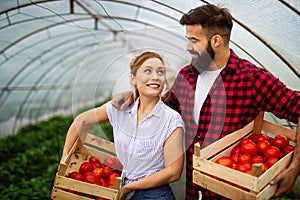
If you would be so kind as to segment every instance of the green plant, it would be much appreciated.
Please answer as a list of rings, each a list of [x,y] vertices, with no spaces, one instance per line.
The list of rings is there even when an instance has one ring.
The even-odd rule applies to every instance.
[[[0,181],[0,193],[1,199],[5,200],[18,199],[22,200],[43,199],[50,199],[50,195],[60,158],[66,134],[69,127],[73,120],[73,117],[55,117],[50,120],[38,123],[34,125],[29,125],[19,130],[17,134],[8,136],[0,139]],[[103,131],[108,137],[112,138],[111,128],[108,124],[100,125]]]

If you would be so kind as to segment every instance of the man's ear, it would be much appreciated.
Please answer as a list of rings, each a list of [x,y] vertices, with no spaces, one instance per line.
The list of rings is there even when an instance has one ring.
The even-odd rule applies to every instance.
[[[218,34],[217,34],[212,37],[210,43],[211,41],[211,45],[213,48],[217,48],[222,44],[223,40],[222,36]]]

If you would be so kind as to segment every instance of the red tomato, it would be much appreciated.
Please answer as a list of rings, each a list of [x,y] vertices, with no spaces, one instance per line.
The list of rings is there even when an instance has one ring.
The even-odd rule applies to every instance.
[[[100,179],[99,177],[99,183],[96,184],[102,186],[104,187],[107,187],[108,185],[107,184],[107,180],[105,178],[101,177]]]
[[[237,163],[233,163],[232,166],[233,169],[236,169]]]
[[[121,170],[122,170],[122,165],[118,159],[114,157],[106,157],[104,161],[104,164],[114,169]]]
[[[294,147],[290,145],[289,145],[285,147],[283,151],[283,154],[286,155],[291,152],[294,151]]]
[[[277,147],[273,146],[269,146],[269,148],[268,146],[264,153],[265,158],[268,159],[272,157],[275,157],[280,158],[282,153],[280,151]]]
[[[99,163],[100,165],[100,160],[95,156],[90,156],[89,161],[91,163]]]
[[[289,140],[286,136],[282,135],[276,135],[273,140],[272,142],[273,146],[275,146],[280,149],[284,149],[285,147],[289,145]]]
[[[97,177],[101,177],[102,173],[102,170],[104,169],[100,168],[95,168],[93,171],[93,172]]]
[[[278,157],[272,157],[268,159],[266,163],[268,166],[269,167],[273,166],[279,159]]]
[[[238,159],[238,163],[250,163],[251,161],[251,156],[249,154],[243,153],[245,154],[241,154]]]
[[[232,163],[235,164],[238,162],[239,154],[236,153],[232,155],[231,158]]]
[[[263,163],[262,166],[262,173],[263,173],[269,169],[267,168],[269,168],[267,164]]]
[[[107,199],[100,197],[96,197],[95,200],[107,200]]]
[[[249,140],[250,138],[255,144],[257,141],[257,137],[258,139],[259,134],[253,134],[249,136]]]
[[[227,156],[221,156],[223,157],[219,157],[215,162],[224,166],[232,168],[232,163],[231,159]]]
[[[99,178],[92,172],[85,172],[83,176],[84,178],[84,180],[85,182],[94,184],[99,183]]]
[[[250,156],[254,156],[257,155],[258,150],[256,144],[254,142],[250,141],[247,142],[241,145],[241,151],[242,153],[246,153],[250,155]]]
[[[93,199],[92,195],[88,194],[86,194],[85,197],[88,198]]]
[[[83,177],[80,172],[76,171],[74,171],[70,173],[69,176],[71,178],[77,180],[83,181]]]
[[[251,158],[251,163],[263,163],[264,162],[264,158],[261,156],[257,155]]]
[[[104,167],[103,168],[102,173],[102,177],[106,178],[110,176],[113,172],[111,171],[110,167],[106,166]]]
[[[240,142],[240,146],[241,146],[249,142],[253,142],[251,139],[247,138],[242,138]]]
[[[252,167],[250,163],[238,163],[236,167],[237,170],[245,173],[250,170],[251,170]]]
[[[87,162],[83,162],[80,167],[79,170],[80,173],[83,174],[86,172],[91,172],[93,169],[93,167],[91,163]]]
[[[268,142],[270,141],[265,140],[261,140],[263,141],[260,141],[257,143],[258,153],[259,154],[263,155],[265,151],[267,148],[268,147],[272,145]]]
[[[241,150],[240,152],[241,148],[238,144],[237,146],[234,146],[231,151],[231,155],[236,154],[240,154]]]
[[[107,180],[108,186],[112,186],[114,183],[115,178],[120,176],[118,175],[120,174],[118,174],[114,172],[115,173],[113,173],[109,176]]]
[[[93,169],[97,168],[101,168],[101,164],[96,162],[92,163],[91,163],[93,167]]]
[[[260,141],[267,140],[268,141],[269,140],[269,136],[268,136],[264,134],[259,134],[256,139],[258,143]]]

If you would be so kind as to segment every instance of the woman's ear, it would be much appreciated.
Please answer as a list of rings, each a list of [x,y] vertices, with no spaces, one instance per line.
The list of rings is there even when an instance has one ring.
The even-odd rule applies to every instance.
[[[131,83],[134,87],[136,84],[136,82],[135,77],[132,73],[130,76]]]

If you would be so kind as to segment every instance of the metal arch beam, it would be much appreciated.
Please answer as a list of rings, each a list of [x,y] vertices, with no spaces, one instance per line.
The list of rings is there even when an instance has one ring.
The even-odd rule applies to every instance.
[[[27,96],[27,98],[23,100],[28,101],[26,99],[28,99],[30,95],[29,93]],[[59,102],[57,102],[59,106],[61,101],[60,99]],[[68,88],[68,86],[66,86],[61,89],[65,88]],[[18,111],[22,110],[24,108],[20,108],[20,110]],[[61,97],[63,95],[57,95]],[[65,40],[64,42],[61,42],[65,44]],[[17,125],[13,126],[16,127],[16,126]],[[170,43],[169,45],[171,45]],[[48,70],[47,72],[49,72]],[[32,91],[34,91],[33,89]],[[21,112],[19,112],[17,112],[19,113]],[[154,39],[155,41],[155,38]],[[156,39],[157,39],[157,38],[156,37]],[[98,44],[98,43],[97,42],[97,44]],[[42,52],[42,54],[43,54],[43,53]],[[65,56],[64,57],[65,59]],[[41,80],[41,79],[40,78],[40,80]],[[57,78],[57,80],[58,80],[58,79]],[[38,80],[38,82],[39,82],[39,81]],[[36,83],[37,85],[37,82]],[[31,87],[31,89],[32,89],[32,88]],[[46,97],[45,96],[45,98],[46,98]],[[18,116],[19,116],[20,115],[18,115]],[[17,118],[18,118],[18,117],[17,116]]]
[[[299,10],[298,10],[290,4],[284,0],[279,0],[279,2],[280,2],[290,9],[294,12],[299,16],[300,14]]]
[[[300,74],[298,70],[280,53],[274,48],[269,44],[261,37],[256,33],[249,28],[249,27],[242,23],[238,20],[234,18],[233,20],[237,23],[244,28],[253,35],[259,40],[266,46],[285,63],[296,76],[300,78]],[[180,11],[168,5],[157,1],[155,0],[151,0],[154,2],[167,7],[167,8],[172,9],[178,12]],[[280,2],[284,4],[286,6],[294,11],[299,15],[299,11],[295,10],[291,5],[286,3],[285,1],[281,0]],[[21,7],[28,6],[38,3],[44,3],[48,1],[38,1],[38,2],[21,5],[23,6]],[[142,6],[136,5],[138,4],[125,3],[127,2],[114,1],[120,3],[124,3],[135,6],[140,7]],[[147,8],[148,7],[143,7],[145,9],[152,10],[150,11],[156,12],[160,14],[164,14],[163,13],[155,11],[155,10]],[[208,1],[202,0],[201,0],[203,3],[210,4]],[[5,49],[1,51],[0,52],[1,55],[5,50]],[[18,8],[20,7],[18,7],[14,8],[8,10],[12,10]],[[71,0],[74,1],[79,2],[79,0]],[[91,14],[93,13],[89,13],[87,14]],[[173,17],[168,16],[171,18]]]
[[[299,78],[300,78],[300,73],[286,58],[271,45],[264,39],[255,32],[250,29],[250,28],[240,21],[235,18],[233,18],[233,22],[234,21],[241,26],[256,38],[260,41],[276,55],[281,61],[285,63],[292,72]],[[284,0],[280,0],[280,2],[294,11],[299,15],[299,11],[295,10],[291,5],[287,4]],[[161,5],[163,5],[169,8],[172,8],[166,4],[159,2],[155,0],[151,0]],[[203,0],[199,0],[206,4],[212,4],[207,1]],[[176,11],[178,11],[177,9]]]
[[[142,6],[138,4],[127,2],[125,2],[117,0],[101,0],[104,2],[116,3],[120,4],[129,5],[135,7],[144,9],[158,14],[169,18],[175,21],[177,21],[179,20],[167,14],[148,7]],[[74,1],[80,4],[80,6],[84,6],[82,8],[86,10],[89,15],[94,16],[99,16],[99,15],[91,12],[88,8],[83,5],[85,4],[80,2],[82,1],[78,0],[71,0]],[[181,12],[169,6],[168,8],[172,9],[176,11]],[[153,1],[156,3],[158,2]],[[110,17],[113,18],[115,17]]]
[[[64,24],[71,22],[69,21],[64,21],[59,23],[58,23],[48,26],[38,29],[32,32],[31,33],[19,38],[20,39],[18,39],[11,43],[7,46],[4,48],[0,50],[0,54],[4,54],[5,52],[6,51],[17,44],[33,35],[34,35],[38,33],[46,30],[50,28],[51,28]],[[77,21],[90,20],[90,18],[79,18],[81,19],[72,20],[72,22]]]
[[[73,56],[77,54],[75,53],[80,53],[76,50],[78,49],[73,49],[73,51],[69,51],[67,55],[65,55],[60,59],[58,60],[53,64],[50,66],[55,66],[60,63],[63,59],[68,59],[68,57],[75,57]],[[64,70],[62,70],[60,74],[57,75],[55,79],[54,78],[51,84],[50,82],[50,85],[56,85],[52,83],[57,83],[64,75],[64,74],[68,74],[66,72],[71,69],[66,67]],[[41,97],[41,102],[45,102],[46,102],[49,97],[52,93],[50,92],[46,92],[48,93],[45,93],[44,97]],[[61,88],[57,88],[63,90],[61,91],[69,90],[73,87],[72,86],[71,84],[68,84],[64,86],[66,87]],[[88,48],[94,45],[92,44],[88,44],[84,46],[81,46],[81,50],[82,49]],[[41,103],[40,103],[38,107],[38,110],[43,110],[44,108],[43,104]],[[58,102],[53,104],[58,106],[57,107],[61,106],[62,104],[60,103],[61,101]],[[61,100],[63,95],[63,94],[59,94],[57,95]],[[77,60],[79,60],[83,57],[77,56],[76,55]],[[68,108],[70,106],[67,106],[63,105],[64,108]],[[55,106],[53,106],[53,110],[55,111]],[[51,70],[54,67],[50,67]],[[37,115],[36,117],[36,122],[37,120]],[[64,93],[63,91],[62,93]]]
[[[20,115],[20,114],[22,111],[24,103],[26,102],[30,95],[30,93],[28,93],[22,104],[22,105],[17,114],[17,119]],[[16,120],[14,124],[14,129],[12,130],[15,130],[16,126]],[[33,91],[35,90],[35,87],[34,87],[30,90]],[[167,31],[167,32],[172,33],[168,31]],[[23,66],[24,70],[26,67],[24,68]],[[165,31],[167,30],[163,30]]]
[[[65,44],[65,41],[64,42]],[[52,48],[53,48],[53,47],[52,46]],[[243,51],[244,51],[244,50],[243,49]]]
[[[36,4],[45,3],[49,3],[49,0],[40,0],[38,1],[32,2],[34,1],[32,1],[28,3],[25,3],[21,5],[19,5],[15,7],[10,8],[6,10],[0,12],[0,15],[4,14],[4,13],[19,9],[24,7],[31,6]],[[62,1],[60,0],[50,0],[54,2],[55,1]]]
[[[63,22],[65,23],[59,23],[46,27],[39,29],[30,34],[27,35],[21,38],[14,42],[14,46],[16,43],[20,42],[26,38],[27,38],[36,33],[46,30],[55,26],[56,26],[67,23],[68,22]],[[178,37],[179,38],[183,38],[177,35],[172,32],[157,26],[142,22],[137,20],[133,20],[125,18],[117,18],[120,19],[130,21],[138,23],[143,23],[141,24],[149,25],[155,28],[157,28]],[[4,88],[9,88],[9,86],[12,82],[20,73],[26,69],[26,67],[24,67],[16,73],[15,74],[8,82]],[[0,53],[1,54],[9,48],[13,46],[13,45],[11,45],[3,49]],[[75,21],[84,20],[90,20],[90,18],[83,18],[85,19],[80,19],[74,20],[71,22]],[[2,95],[0,93],[0,99]],[[94,32],[93,34],[95,34]]]
[[[41,75],[41,77],[45,77],[44,76],[46,72],[45,72],[45,73]],[[69,86],[70,88],[70,85],[68,86],[63,87],[67,89]],[[74,54],[72,53],[70,53],[68,54],[74,56]],[[57,63],[61,61],[63,59],[60,59],[60,60],[56,62]],[[49,68],[51,69],[55,69],[54,68],[50,66]],[[61,75],[59,78],[58,76],[56,80],[59,80],[57,79],[61,78]],[[155,38],[152,36],[155,41],[157,38]],[[64,60],[66,57],[67,56],[64,56]],[[54,64],[51,66],[55,66],[55,63]],[[65,73],[61,72],[62,75]],[[47,71],[48,74],[50,72],[48,71]],[[64,43],[62,45],[66,43],[64,41]],[[36,87],[37,89],[40,87]],[[59,101],[58,104],[59,105],[60,105]],[[166,43],[169,41],[164,42]],[[93,44],[88,45],[90,46]],[[46,96],[44,99],[47,98]],[[87,87],[89,86],[87,85],[86,85]],[[94,43],[97,44],[99,43]],[[56,82],[55,80],[54,83]],[[60,95],[61,96],[64,94]],[[71,40],[73,40],[72,38]],[[171,45],[170,43],[169,45]],[[106,51],[105,53],[107,53]]]
[[[271,45],[264,39],[255,32],[253,31],[247,26],[239,21],[240,20],[235,19],[236,24],[237,23],[249,32],[265,45],[268,48],[283,62],[287,65],[290,70],[299,78],[300,78],[300,73],[285,57]]]
[[[62,105],[61,102],[62,96],[65,94],[60,94],[62,95],[57,95],[60,97],[56,100],[58,101],[54,104],[57,105]],[[62,76],[55,78],[57,79],[53,81],[54,83],[61,78],[63,78],[61,77],[65,74],[64,73],[60,73],[62,74]],[[43,99],[46,100],[50,94],[51,93],[47,93],[44,97]],[[89,87],[89,84],[85,85],[81,85],[84,87]],[[74,53],[69,53],[69,57],[70,56]],[[70,84],[69,87],[65,88],[67,89],[72,86]],[[158,39],[153,37],[154,41],[155,40]],[[40,109],[42,109],[41,103],[40,105]],[[58,63],[62,60],[58,60],[57,63]],[[53,66],[56,64],[54,63],[52,66]],[[134,34],[137,35],[139,34]],[[65,55],[64,58],[66,57]],[[107,53],[106,51],[105,53]]]

